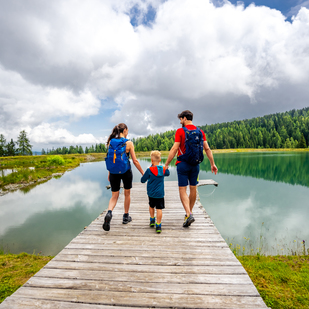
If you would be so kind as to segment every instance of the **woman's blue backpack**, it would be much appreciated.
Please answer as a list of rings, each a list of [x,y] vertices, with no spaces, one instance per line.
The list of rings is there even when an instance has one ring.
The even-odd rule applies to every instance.
[[[111,139],[107,152],[107,155],[105,159],[107,170],[112,174],[122,174],[126,172],[126,171],[130,169],[130,162],[127,154],[126,153],[126,142],[129,140],[124,138],[119,139],[113,138],[115,139]]]
[[[203,152],[203,141],[204,143],[203,135],[202,131],[198,128],[194,130],[189,130],[185,127],[183,127],[183,129],[185,133],[185,144],[186,152],[178,157],[177,160],[180,161],[184,161],[189,164],[195,166],[199,164],[203,161],[204,157]]]

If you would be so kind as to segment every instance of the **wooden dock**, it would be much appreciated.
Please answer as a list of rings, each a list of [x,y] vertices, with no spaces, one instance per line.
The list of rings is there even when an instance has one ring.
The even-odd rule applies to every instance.
[[[158,234],[149,225],[148,201],[145,184],[133,183],[130,213],[134,221],[126,225],[122,225],[123,203],[124,194],[121,194],[113,214],[110,232],[105,232],[102,228],[105,212],[95,220],[75,238],[51,261],[18,290],[1,304],[0,308],[36,308],[87,309],[108,308],[112,309],[137,308],[267,308],[246,272],[229,248],[200,203],[196,202],[193,212],[196,221],[188,228],[183,228],[184,211],[179,198],[177,183],[165,181],[165,198],[166,208],[163,212],[162,233]]]

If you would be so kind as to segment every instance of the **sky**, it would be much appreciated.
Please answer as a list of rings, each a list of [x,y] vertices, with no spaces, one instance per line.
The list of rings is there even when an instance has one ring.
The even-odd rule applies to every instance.
[[[7,140],[16,139],[21,130],[26,130],[34,150],[63,146],[78,145],[84,146],[105,142],[115,125],[122,122],[127,124],[130,138],[163,132],[180,127],[177,113],[187,109],[193,112],[195,125],[202,125],[246,119],[309,106],[309,0],[232,1],[222,0],[65,0],[42,1],[38,0],[0,0],[0,132]]]

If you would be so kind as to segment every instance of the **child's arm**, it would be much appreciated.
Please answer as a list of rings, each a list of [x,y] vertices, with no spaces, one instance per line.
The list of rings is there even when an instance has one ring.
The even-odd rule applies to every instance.
[[[148,168],[141,178],[141,182],[144,183],[148,180],[150,176],[149,169],[150,168]]]
[[[170,173],[169,169],[166,169],[164,175],[165,176],[169,176],[170,174]]]

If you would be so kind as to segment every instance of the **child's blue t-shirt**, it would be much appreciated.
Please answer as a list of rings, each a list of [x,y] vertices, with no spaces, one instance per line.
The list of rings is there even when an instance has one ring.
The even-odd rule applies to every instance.
[[[141,182],[144,183],[148,180],[147,187],[147,193],[149,197],[156,198],[163,198],[164,196],[164,176],[169,176],[170,174],[169,170],[164,168],[164,167],[159,165],[157,166],[152,166],[146,170],[144,174],[141,179]]]

